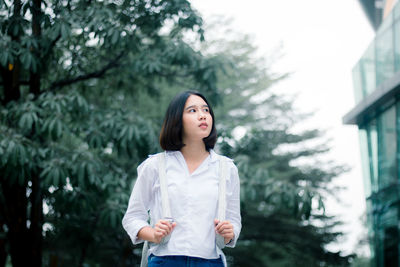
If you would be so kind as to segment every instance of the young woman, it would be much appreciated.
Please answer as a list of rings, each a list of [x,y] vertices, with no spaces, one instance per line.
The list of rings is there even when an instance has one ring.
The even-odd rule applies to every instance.
[[[217,221],[219,173],[219,161],[221,157],[213,151],[217,137],[214,115],[212,109],[204,96],[197,92],[186,91],[177,95],[171,102],[167,110],[160,135],[160,145],[165,151],[165,169],[169,202],[173,221],[163,218],[158,167],[159,163],[158,157],[152,155],[138,167],[138,176],[129,201],[129,205],[122,222],[133,243],[138,244],[145,240],[149,241],[148,266],[222,266],[226,265],[223,253],[216,245],[216,235],[221,235],[227,247],[234,247],[241,231],[240,200],[240,185],[237,169],[232,160],[224,157],[227,161],[226,190],[226,221]],[[155,223],[152,227],[148,222],[149,215],[150,210],[150,221]],[[162,242],[163,238],[169,237],[168,242]]]

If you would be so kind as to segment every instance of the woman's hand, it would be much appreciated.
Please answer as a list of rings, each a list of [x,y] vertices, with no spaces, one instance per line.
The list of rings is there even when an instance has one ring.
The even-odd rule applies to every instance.
[[[161,218],[155,225],[153,229],[154,229],[153,236],[153,242],[158,244],[159,243],[160,243],[163,238],[172,232],[176,225],[176,222],[171,223],[166,220],[162,220]]]
[[[214,221],[216,233],[224,237],[225,244],[229,243],[234,237],[233,225],[228,221],[220,221],[216,219]]]

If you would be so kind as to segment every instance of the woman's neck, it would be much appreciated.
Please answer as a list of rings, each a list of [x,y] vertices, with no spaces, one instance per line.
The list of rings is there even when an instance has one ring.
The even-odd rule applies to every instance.
[[[183,155],[185,159],[194,160],[204,159],[205,156],[209,154],[209,153],[206,149],[203,140],[199,141],[201,142],[184,142],[186,146],[182,147],[181,152]]]

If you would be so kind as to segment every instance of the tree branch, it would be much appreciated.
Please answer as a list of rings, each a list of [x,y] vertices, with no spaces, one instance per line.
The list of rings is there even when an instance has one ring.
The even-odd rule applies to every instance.
[[[51,86],[45,91],[53,91],[59,88],[78,82],[94,78],[99,78],[105,75],[106,72],[111,69],[119,66],[119,61],[122,57],[124,53],[122,51],[119,55],[102,68],[96,71],[89,73],[83,74],[73,78],[69,79],[60,80],[52,83]]]

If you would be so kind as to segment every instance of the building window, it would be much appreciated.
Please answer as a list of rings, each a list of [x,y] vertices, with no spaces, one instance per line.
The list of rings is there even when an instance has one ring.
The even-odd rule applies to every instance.
[[[374,119],[369,123],[368,128],[368,145],[370,169],[371,191],[373,192],[377,192],[378,190],[378,141],[377,126],[376,119]]]
[[[383,82],[393,77],[394,71],[394,63],[393,40],[393,32],[392,28],[388,28],[381,33],[377,36],[376,43],[376,82],[378,86]]]
[[[364,188],[365,195],[367,198],[371,195],[372,191],[371,186],[371,177],[370,173],[371,173],[368,154],[368,137],[367,130],[364,128],[360,128],[359,131],[359,137],[361,153],[361,163],[363,176]]]
[[[397,20],[394,25],[394,42],[395,46],[394,47],[395,65],[395,72],[400,71],[400,20]],[[399,6],[400,8],[400,5],[398,5]]]
[[[364,89],[363,92],[363,97],[365,97],[370,94],[375,90],[377,85],[376,82],[376,78],[375,57],[375,45],[373,42],[368,48],[365,53],[361,61],[362,65],[361,76],[362,74],[362,85]]]
[[[397,182],[397,175],[396,152],[397,148],[396,127],[396,114],[395,105],[392,105],[389,109],[382,113],[378,118],[378,163],[379,185],[379,189],[384,189],[389,186]]]

